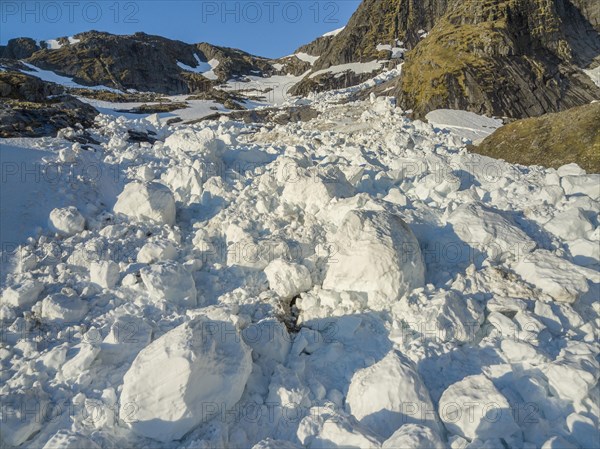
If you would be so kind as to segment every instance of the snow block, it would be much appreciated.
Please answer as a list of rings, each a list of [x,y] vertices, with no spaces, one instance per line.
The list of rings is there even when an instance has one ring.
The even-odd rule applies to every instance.
[[[312,286],[311,276],[308,268],[302,265],[288,262],[282,259],[275,259],[264,270],[268,280],[270,288],[278,294],[282,299],[290,299],[302,292],[308,291]]]
[[[95,284],[96,284],[105,289],[111,289],[115,287],[120,277],[120,269],[118,264],[113,261],[98,261],[90,263],[90,281]]]
[[[427,389],[412,363],[407,359],[392,351],[381,360],[370,367],[358,371],[353,375],[349,388],[346,401],[349,410],[359,421],[363,425],[367,427],[384,439],[389,438],[402,425],[408,423],[425,424],[437,430],[438,424],[434,408]]]
[[[71,206],[64,208],[57,208],[52,210],[49,215],[49,227],[54,232],[66,236],[70,236],[85,230],[85,219],[77,209],[76,207]]]
[[[196,307],[197,303],[195,282],[191,274],[179,263],[172,261],[167,261],[151,265],[142,269],[140,273],[144,284],[149,293],[150,297],[153,301],[159,301],[164,300],[181,306]]]
[[[158,183],[145,183],[134,182],[126,185],[123,191],[118,197],[117,201],[113,209],[115,213],[120,213],[129,217],[129,218],[141,221],[148,220],[162,224],[175,225],[175,216],[176,210],[174,197],[168,187]]]
[[[120,417],[136,434],[164,442],[178,440],[197,425],[208,420],[216,407],[223,407],[229,411],[240,399],[252,369],[251,351],[243,341],[234,326],[228,322],[211,320],[203,316],[198,317],[175,328],[153,342],[139,353],[125,376],[120,401]]]
[[[383,211],[349,211],[331,242],[337,252],[329,256],[327,273],[322,288],[337,291],[353,291],[365,293],[368,298],[368,306],[374,310],[382,310],[388,307],[413,289],[424,285],[425,269],[418,241],[406,223],[398,216]]]
[[[33,305],[38,300],[40,295],[44,288],[44,284],[34,280],[27,279],[19,284],[9,287],[5,289],[0,300],[0,304],[15,307],[24,307]]]
[[[521,430],[514,420],[510,404],[504,396],[499,392],[491,381],[485,375],[473,375],[451,385],[443,393],[439,402],[439,415],[447,430],[452,434],[461,436],[469,440],[477,439],[484,440],[499,438],[506,438]]]

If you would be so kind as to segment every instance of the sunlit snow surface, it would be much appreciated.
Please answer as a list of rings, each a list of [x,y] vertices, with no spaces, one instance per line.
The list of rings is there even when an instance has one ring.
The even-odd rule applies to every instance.
[[[339,105],[350,93],[399,74],[400,69],[359,86],[302,100],[322,113],[316,120],[284,125],[239,123],[225,119],[168,127],[166,117],[129,118],[103,114],[89,133],[100,144],[72,144],[78,132],[65,130],[57,138],[1,140],[2,339],[0,345],[1,445],[27,447],[277,448],[374,447],[404,448],[481,447],[494,448],[597,447],[598,393],[599,254],[598,245],[599,178],[571,165],[558,170],[513,165],[467,152],[461,129],[478,130],[479,121],[428,124],[410,120],[385,97]],[[152,132],[155,144],[130,142],[128,131]]]

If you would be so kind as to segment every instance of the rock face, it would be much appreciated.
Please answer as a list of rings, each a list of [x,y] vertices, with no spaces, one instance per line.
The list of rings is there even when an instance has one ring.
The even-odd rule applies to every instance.
[[[477,113],[516,118],[532,117],[585,104],[600,97],[600,90],[582,70],[600,64],[600,8],[595,0],[364,0],[345,28],[323,46],[319,59],[313,64],[313,72],[341,64],[390,59],[390,51],[381,49],[381,45],[405,48],[403,75],[388,82],[378,91],[393,92],[403,109],[411,109],[419,119],[431,110],[444,108],[469,110]],[[342,88],[362,82],[365,78],[348,71],[343,77],[306,77],[291,90],[295,94]],[[399,60],[392,59],[389,64],[395,65]]]
[[[516,121],[498,129],[478,146],[470,148],[473,151],[491,157],[504,159],[509,162],[527,165],[534,164],[557,168],[566,164],[576,162],[583,168],[592,173],[600,173],[600,102],[574,108],[567,111]]]
[[[129,89],[145,92],[154,92],[173,95],[180,94],[210,92],[214,83],[251,75],[269,76],[279,72],[288,73],[287,60],[277,60],[284,65],[278,71],[273,64],[277,61],[252,55],[236,49],[214,46],[207,43],[191,44],[139,32],[132,35],[114,35],[104,32],[91,31],[74,35],[75,41],[59,38],[61,47],[53,49],[45,49],[25,47],[26,38],[21,39],[5,48],[1,53],[15,59],[13,54],[18,53],[20,59],[27,58],[27,62],[44,69],[53,71],[61,75],[70,77],[79,84],[90,86],[101,85],[125,91]]]
[[[425,39],[407,54],[403,74],[396,91],[401,105],[421,116],[429,111],[442,108],[465,109],[478,113],[515,118],[538,116],[548,112],[561,111],[600,98],[600,90],[581,69],[587,67],[600,53],[600,39],[598,33],[569,0],[468,0],[459,3],[440,20]]]

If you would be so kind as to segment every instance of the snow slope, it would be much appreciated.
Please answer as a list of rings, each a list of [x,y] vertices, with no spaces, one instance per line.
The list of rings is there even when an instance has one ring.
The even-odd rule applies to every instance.
[[[59,137],[2,142],[2,167],[38,164],[44,169],[57,162],[79,175],[55,185],[2,173],[2,237],[20,245],[2,253],[5,264],[0,307],[3,335],[0,345],[1,443],[21,447],[278,448],[477,448],[597,447],[600,293],[598,241],[599,178],[572,165],[554,169],[517,166],[466,152],[461,134],[407,118],[387,97],[341,104],[349,90],[313,96],[307,101],[322,114],[309,122],[282,125],[241,123],[223,119],[172,127],[156,116],[133,119],[100,114],[90,135],[99,142],[84,149],[68,140],[82,131],[64,131]],[[155,144],[130,142],[127,130],[154,133]],[[363,88],[386,79],[383,74]],[[105,176],[91,175],[100,166]]]

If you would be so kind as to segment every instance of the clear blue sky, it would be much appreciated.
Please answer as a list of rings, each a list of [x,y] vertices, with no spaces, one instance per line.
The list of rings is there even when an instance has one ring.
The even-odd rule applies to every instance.
[[[0,43],[4,44],[11,38],[25,36],[40,40],[51,39],[93,29],[119,34],[131,34],[137,31],[142,31],[192,43],[205,42],[237,48],[262,56],[273,57],[285,56],[301,45],[327,32],[345,25],[361,0],[339,0],[335,1],[319,0],[244,0],[240,1],[204,0],[173,1],[163,0],[123,1],[108,0],[94,1],[66,0],[46,1],[0,0]]]

